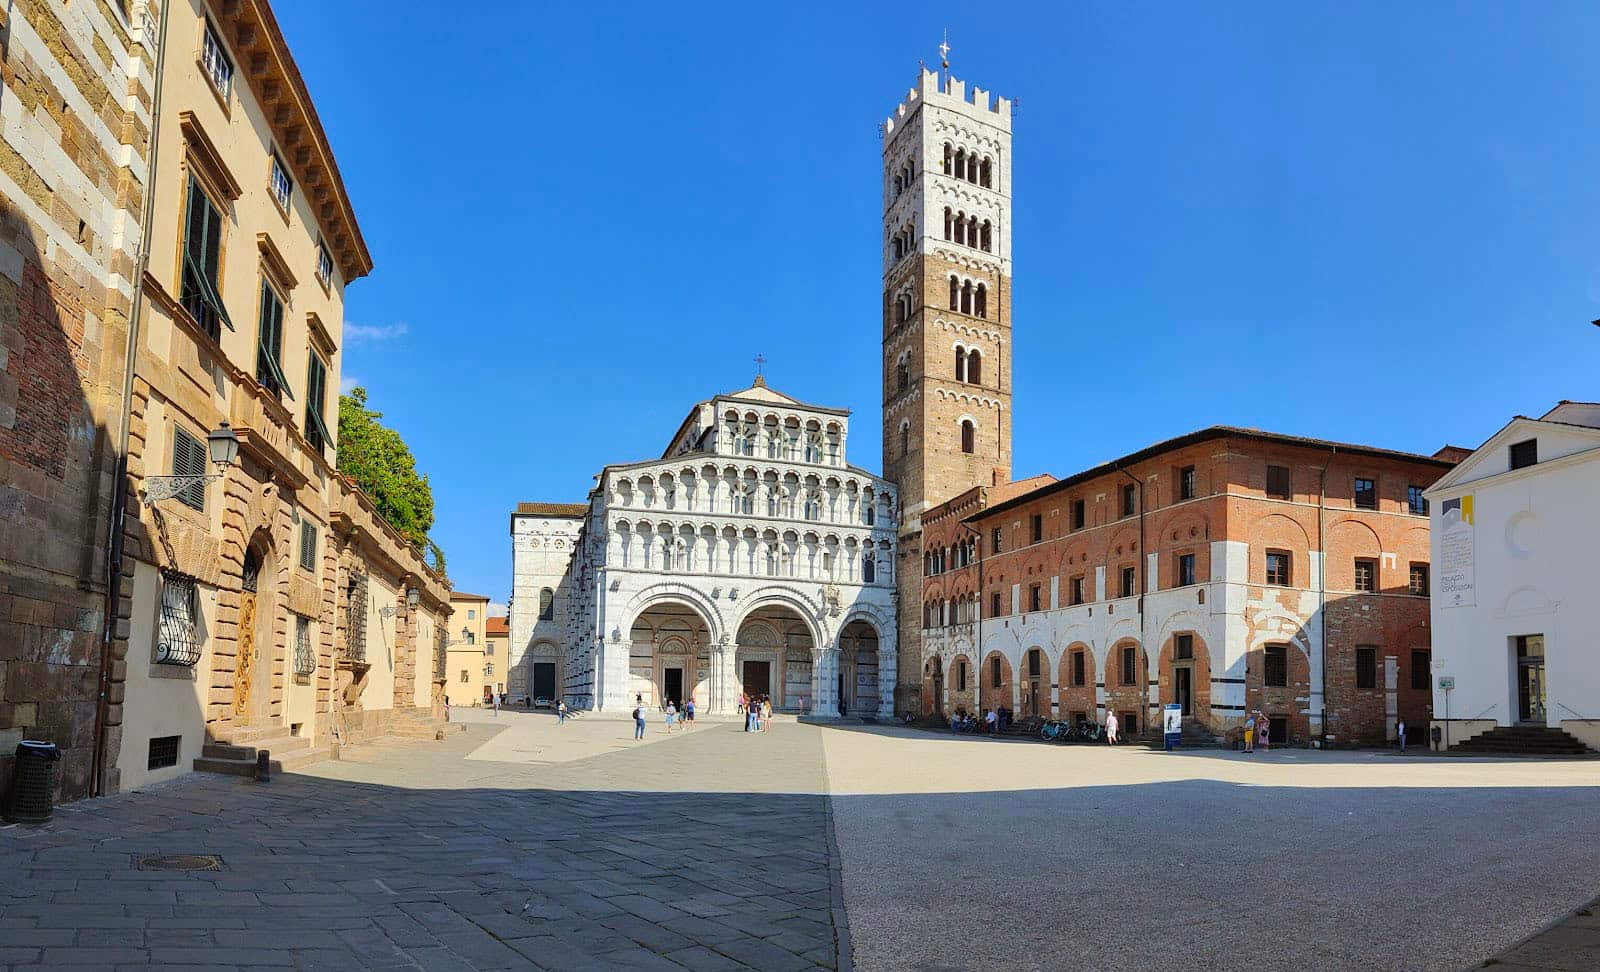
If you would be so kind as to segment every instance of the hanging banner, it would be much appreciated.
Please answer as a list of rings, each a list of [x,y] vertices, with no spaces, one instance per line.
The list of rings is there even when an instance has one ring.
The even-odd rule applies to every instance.
[[[1458,498],[1443,501],[1440,558],[1437,589],[1433,595],[1444,609],[1475,605],[1474,497],[1471,493]]]

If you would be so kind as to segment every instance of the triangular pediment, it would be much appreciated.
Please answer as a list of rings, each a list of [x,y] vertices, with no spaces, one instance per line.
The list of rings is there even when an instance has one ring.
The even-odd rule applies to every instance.
[[[1566,440],[1579,439],[1593,442],[1593,447],[1600,448],[1600,428],[1518,416],[1491,437],[1428,489],[1430,493],[1449,490],[1508,472],[1506,461],[1506,450],[1511,443],[1530,438],[1551,436]],[[1541,443],[1540,464],[1558,456],[1548,454]],[[1571,454],[1572,449],[1563,449],[1559,455]]]

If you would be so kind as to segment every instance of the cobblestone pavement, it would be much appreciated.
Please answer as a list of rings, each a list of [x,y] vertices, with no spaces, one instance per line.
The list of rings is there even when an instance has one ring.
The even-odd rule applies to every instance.
[[[62,807],[48,826],[0,829],[0,967],[11,969],[235,968],[614,969],[832,969],[838,967],[821,745],[817,730],[788,724],[758,738],[716,725],[560,766],[485,762],[461,758],[500,731],[522,731],[542,716],[503,713],[504,728],[477,725],[443,743],[363,748],[264,785],[201,775],[150,790]],[[219,854],[224,866],[216,872],[141,872],[135,858],[155,854]],[[591,721],[570,738],[631,737],[631,723]]]

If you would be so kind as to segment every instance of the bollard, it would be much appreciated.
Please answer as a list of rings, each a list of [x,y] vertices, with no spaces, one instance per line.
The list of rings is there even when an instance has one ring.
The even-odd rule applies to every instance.
[[[258,750],[256,764],[256,780],[260,783],[265,783],[270,782],[271,777],[270,762],[270,752],[266,750]]]

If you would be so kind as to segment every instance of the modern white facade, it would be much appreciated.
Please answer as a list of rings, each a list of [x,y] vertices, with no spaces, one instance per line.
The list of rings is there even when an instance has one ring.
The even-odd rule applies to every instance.
[[[1600,748],[1600,597],[1596,587],[1595,552],[1600,546],[1600,404],[1563,402],[1540,418],[1516,417],[1427,492],[1432,512],[1432,555],[1437,581],[1432,604],[1435,724],[1448,722],[1452,744],[1496,726],[1531,724],[1562,729],[1592,747]]]
[[[659,459],[603,468],[580,520],[554,515],[548,504],[524,504],[513,517],[515,591],[511,622],[513,661],[537,656],[544,623],[559,646],[560,691],[573,707],[627,712],[639,700],[652,707],[694,698],[701,712],[733,712],[741,692],[770,698],[775,709],[827,716],[890,713],[895,679],[895,491],[891,483],[847,463],[848,411],[805,404],[771,389],[759,378],[753,387],[698,403],[691,409]],[[540,598],[552,590],[556,608],[540,623]],[[562,549],[574,550],[558,576]]]

